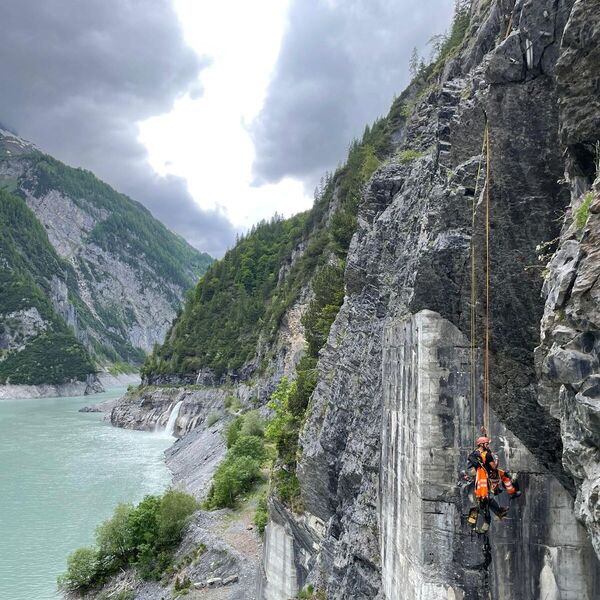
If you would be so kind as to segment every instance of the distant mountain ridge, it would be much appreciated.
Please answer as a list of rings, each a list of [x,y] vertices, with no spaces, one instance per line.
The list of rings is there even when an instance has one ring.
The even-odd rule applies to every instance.
[[[146,208],[105,184],[88,171],[72,168],[41,152],[32,144],[0,127],[0,281],[2,285],[0,300],[0,383],[28,384],[61,383],[74,379],[80,380],[99,367],[123,369],[139,365],[155,344],[160,343],[179,309],[186,290],[192,287],[212,262],[212,257],[196,250],[154,218]]]

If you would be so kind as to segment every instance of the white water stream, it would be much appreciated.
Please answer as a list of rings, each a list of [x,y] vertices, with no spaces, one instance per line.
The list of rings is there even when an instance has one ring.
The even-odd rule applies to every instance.
[[[183,401],[179,401],[173,408],[170,414],[165,430],[165,434],[170,436],[174,436],[175,427],[176,423],[180,410]]]

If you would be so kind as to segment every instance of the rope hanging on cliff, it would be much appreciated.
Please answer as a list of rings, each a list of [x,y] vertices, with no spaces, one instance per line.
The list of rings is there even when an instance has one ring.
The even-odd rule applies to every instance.
[[[475,238],[477,194],[484,156],[486,161],[485,192],[485,326],[484,359],[483,412],[483,425],[482,430],[489,431],[489,411],[490,389],[489,383],[490,367],[489,353],[490,347],[490,257],[489,249],[490,233],[490,153],[489,130],[486,122],[476,180],[475,190],[473,195],[472,210],[471,266],[471,312],[470,316],[471,322],[471,370],[470,383],[473,438],[477,437],[476,431],[477,381],[476,312],[477,293],[476,284]]]
[[[484,366],[484,410],[483,419],[486,432],[489,431],[490,401],[490,341],[491,333],[490,310],[490,252],[489,250],[490,240],[490,146],[489,131],[486,124],[486,181],[485,185],[486,217],[485,229],[486,235],[486,293],[485,316],[485,343]]]
[[[470,338],[471,342],[470,355],[470,365],[471,369],[470,380],[471,405],[473,432],[473,439],[476,439],[477,399],[477,371],[476,367],[477,361],[476,338],[476,276],[475,243],[476,207],[478,190],[484,155],[486,149],[487,129],[486,125],[479,161],[472,204],[472,224],[471,247],[471,285]]]

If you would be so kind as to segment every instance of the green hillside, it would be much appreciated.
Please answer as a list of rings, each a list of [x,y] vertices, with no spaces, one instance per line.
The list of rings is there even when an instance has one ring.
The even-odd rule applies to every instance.
[[[49,283],[54,276],[62,277],[69,267],[56,254],[48,240],[45,230],[22,199],[0,190],[0,289],[0,337],[16,333],[19,324],[11,316],[20,311],[36,309],[45,325],[43,330],[25,341],[25,348],[17,352],[6,353],[0,350],[0,383],[24,384],[63,383],[73,379],[81,380],[96,370],[87,351],[77,340],[73,332],[55,311],[49,299]]]
[[[343,300],[343,276],[346,255],[352,235],[355,230],[360,188],[390,151],[390,123],[393,115],[366,128],[361,140],[351,143],[346,163],[333,174],[326,177],[317,191],[312,209],[289,219],[275,218],[257,225],[228,252],[223,259],[214,263],[197,285],[163,345],[156,348],[144,365],[143,374],[150,377],[160,374],[175,374],[190,375],[202,368],[212,369],[217,375],[237,371],[255,357],[259,338],[267,342],[273,339],[285,311],[292,306],[300,291],[314,279],[313,290],[315,297],[304,320],[311,354],[315,354],[325,341],[330,327]],[[292,255],[302,244],[307,248],[290,266]],[[336,195],[337,208],[331,219],[327,218]],[[281,268],[288,268],[290,272],[280,279]]]
[[[204,273],[213,260],[208,254],[199,252],[190,246],[184,239],[170,231],[141,204],[116,191],[87,170],[72,168],[47,155],[35,152],[28,156],[31,166],[27,179],[23,183],[23,187],[36,196],[40,196],[52,190],[57,190],[68,196],[77,204],[85,209],[91,206],[96,210],[106,210],[111,214],[96,225],[88,240],[107,250],[115,251],[126,261],[136,261],[143,256],[155,274],[187,289],[195,284],[199,276]]]
[[[0,132],[0,202],[2,213],[0,276],[3,285],[0,303],[0,382],[9,377],[15,383],[51,383],[114,365],[127,369],[139,367],[155,341],[163,339],[169,324],[180,310],[185,293],[196,284],[213,260],[209,255],[198,251],[155,219],[145,207],[113,189],[88,171],[70,167],[43,153],[18,136]],[[54,370],[36,358],[42,347],[72,366]],[[33,336],[33,325],[47,336],[43,340]],[[40,317],[21,313],[35,307]],[[80,353],[85,362],[77,360]]]

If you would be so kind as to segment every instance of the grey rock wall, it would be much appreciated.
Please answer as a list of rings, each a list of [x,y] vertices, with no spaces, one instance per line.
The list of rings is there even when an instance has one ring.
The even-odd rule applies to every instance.
[[[521,498],[511,502],[503,493],[499,502],[510,507],[509,517],[501,522],[494,520],[489,538],[473,535],[466,525],[466,516],[473,501],[467,490],[456,487],[457,475],[473,446],[473,437],[481,420],[481,399],[470,399],[470,346],[468,340],[455,326],[431,311],[422,311],[407,319],[392,322],[386,327],[383,345],[384,413],[380,489],[380,513],[383,596],[390,600],[436,600],[444,598],[529,600],[533,599],[590,600],[600,594],[600,566],[584,529],[574,516],[572,497],[507,428],[493,416],[490,432],[502,466],[518,474],[525,493]]]
[[[190,389],[173,387],[163,388],[142,388],[123,397],[112,410],[110,417],[112,425],[119,427],[150,431],[159,431],[165,428],[172,410],[178,402],[182,402],[175,425],[174,433],[179,437],[196,428],[207,419],[210,414],[225,416],[224,402],[226,397],[232,394],[228,389],[218,388],[210,388]]]
[[[540,377],[539,400],[560,423],[564,450],[562,458],[565,468],[574,478],[577,490],[576,511],[592,537],[596,553],[600,556],[600,181],[600,94],[598,88],[598,75],[600,71],[600,14],[597,3],[590,0],[577,0],[565,29],[558,71],[561,140],[566,148],[565,182],[571,193],[571,202],[565,214],[557,249],[548,264],[543,293],[546,302],[541,327],[541,343],[536,352],[538,372]]]

